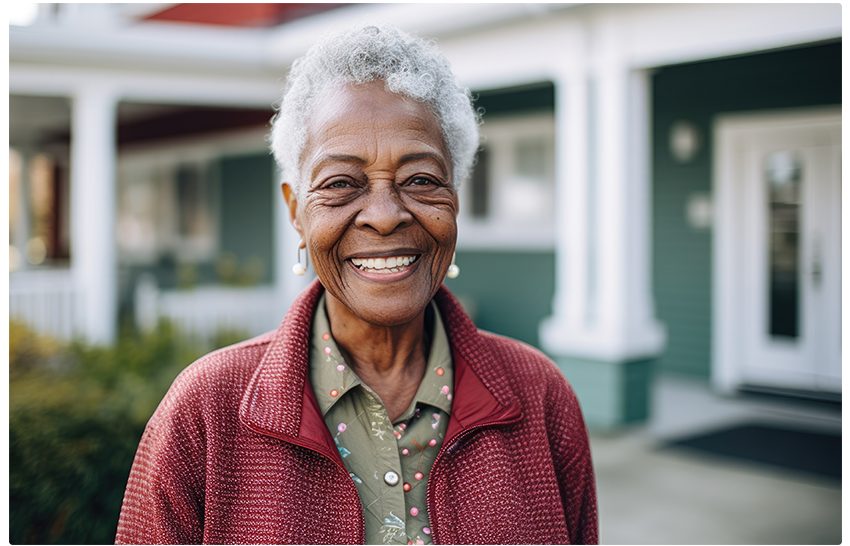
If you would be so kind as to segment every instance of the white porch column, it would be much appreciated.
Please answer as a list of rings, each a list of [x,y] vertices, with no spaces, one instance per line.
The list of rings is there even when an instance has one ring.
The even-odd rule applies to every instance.
[[[117,270],[115,232],[116,198],[116,117],[117,98],[113,92],[99,84],[78,89],[73,98],[71,128],[71,265],[73,281],[79,296],[79,329],[90,343],[107,344],[115,339],[117,327]]]
[[[572,60],[556,83],[556,176],[557,184],[556,289],[552,315],[540,325],[541,347],[552,357],[572,383],[591,426],[609,428],[630,421],[646,419],[649,403],[650,360],[661,352],[666,335],[654,317],[650,269],[650,103],[649,78],[645,72],[628,70],[616,23],[605,22],[587,32],[590,39],[575,38],[569,49]]]
[[[590,181],[588,147],[589,125],[588,77],[584,61],[586,53],[584,31],[579,27],[569,34],[565,50],[572,52],[567,65],[557,73],[555,84],[556,101],[555,122],[556,231],[555,235],[556,255],[556,286],[553,304],[553,315],[543,322],[540,333],[541,342],[545,350],[559,354],[572,350],[572,346],[588,335],[590,307],[589,248],[590,241],[588,199]]]
[[[658,355],[664,344],[664,331],[655,320],[651,292],[650,269],[651,259],[650,246],[649,120],[649,80],[645,72],[632,72],[615,60],[605,64],[597,74],[597,118],[599,122],[596,142],[599,174],[597,208],[598,228],[598,353],[601,358],[624,361]]]
[[[540,334],[543,347],[548,353],[614,362],[657,355],[664,343],[664,329],[655,321],[651,292],[650,268],[649,99],[649,78],[644,71],[632,72],[610,53],[597,58],[592,97],[588,95],[587,74],[577,65],[556,83],[556,175],[557,181],[556,290],[552,316],[542,323]],[[592,104],[595,127],[589,131],[588,113]],[[591,132],[595,136],[590,154],[586,143]]]

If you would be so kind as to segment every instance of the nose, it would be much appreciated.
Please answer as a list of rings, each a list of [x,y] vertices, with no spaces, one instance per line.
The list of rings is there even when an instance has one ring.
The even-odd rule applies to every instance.
[[[413,216],[404,204],[398,190],[393,183],[387,184],[375,184],[364,197],[364,204],[357,216],[355,223],[358,227],[370,228],[382,235],[388,235],[401,228],[405,227],[413,222]]]

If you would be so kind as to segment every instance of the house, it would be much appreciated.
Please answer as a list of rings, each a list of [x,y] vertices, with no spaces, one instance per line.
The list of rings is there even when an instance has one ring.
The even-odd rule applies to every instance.
[[[10,26],[10,123],[11,167],[10,312],[60,336],[83,335],[95,343],[114,339],[121,315],[145,327],[165,316],[202,335],[222,327],[242,327],[251,335],[274,327],[306,280],[291,275],[297,241],[280,198],[279,180],[263,139],[288,65],[328,29],[380,19],[436,40],[484,111],[484,142],[476,172],[462,188],[457,260],[464,274],[448,282],[480,327],[536,344],[556,361],[576,389],[590,424],[605,429],[646,418],[653,369],[703,377],[724,392],[753,388],[840,397],[840,291],[841,5],[837,4],[246,4],[73,4],[43,4],[38,19],[30,26]]]

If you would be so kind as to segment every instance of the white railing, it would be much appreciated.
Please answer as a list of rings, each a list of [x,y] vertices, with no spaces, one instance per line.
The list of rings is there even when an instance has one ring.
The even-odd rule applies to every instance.
[[[240,287],[218,286],[205,286],[189,289],[159,290],[154,279],[149,276],[138,279],[135,289],[135,320],[142,329],[152,329],[160,319],[170,320],[182,334],[204,341],[212,339],[217,333],[226,331],[252,336],[277,328],[287,309],[280,309],[278,294],[273,286]],[[65,342],[85,334],[79,321],[80,291],[74,287],[69,269],[50,269],[15,272],[9,275],[9,318],[20,321],[35,331]]]
[[[80,322],[77,318],[79,303],[79,293],[74,287],[69,269],[17,271],[9,274],[9,319],[19,320],[38,333],[45,334],[60,340],[67,341],[77,334],[83,334],[77,329]]]
[[[151,329],[161,317],[170,320],[182,334],[203,340],[209,340],[219,332],[228,331],[254,336],[277,328],[287,310],[279,309],[277,292],[273,286],[240,287],[220,286],[202,286],[189,289],[159,290],[151,277],[138,279],[135,292],[136,323],[144,329]]]

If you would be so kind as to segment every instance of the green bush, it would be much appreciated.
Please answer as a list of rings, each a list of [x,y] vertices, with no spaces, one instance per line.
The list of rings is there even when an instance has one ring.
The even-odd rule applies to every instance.
[[[11,543],[66,544],[107,544],[113,542],[125,486],[138,442],[147,421],[177,374],[205,351],[182,341],[166,323],[147,336],[126,331],[112,347],[91,347],[79,342],[64,346],[34,334],[16,323],[10,327],[10,539]],[[236,335],[219,335],[219,343],[233,342]]]

